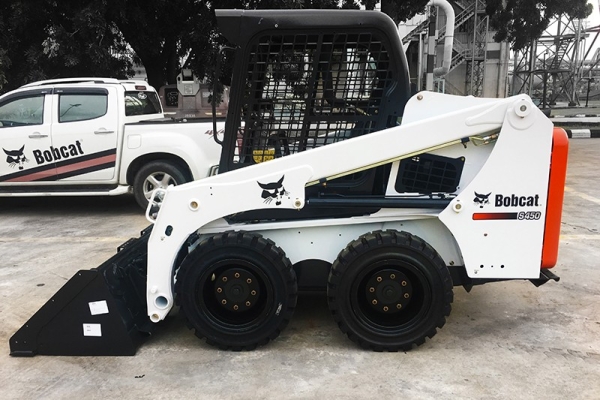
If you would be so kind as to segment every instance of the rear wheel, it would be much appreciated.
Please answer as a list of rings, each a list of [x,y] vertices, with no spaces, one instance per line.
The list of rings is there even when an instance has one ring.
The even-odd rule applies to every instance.
[[[168,161],[153,161],[143,166],[137,173],[134,179],[133,190],[135,198],[138,203],[142,208],[146,209],[152,193],[156,189],[161,188],[165,189],[170,185],[179,185],[191,181],[187,174],[177,165]]]
[[[432,247],[420,238],[405,232],[391,231],[369,232],[349,244],[340,254],[332,267],[328,282],[328,301],[330,309],[341,330],[352,340],[363,347],[378,351],[388,351],[409,350],[415,345],[423,344],[426,337],[432,338],[445,323],[445,317],[450,314],[453,297],[453,286],[449,272],[442,259]]]
[[[259,235],[245,232],[227,232],[212,237],[202,242],[183,262],[177,276],[176,289],[178,302],[190,328],[195,330],[197,336],[206,339],[209,344],[225,349],[236,350],[250,350],[267,343],[278,336],[288,323],[295,309],[297,297],[297,286],[296,277],[291,265],[284,252],[271,241]]]

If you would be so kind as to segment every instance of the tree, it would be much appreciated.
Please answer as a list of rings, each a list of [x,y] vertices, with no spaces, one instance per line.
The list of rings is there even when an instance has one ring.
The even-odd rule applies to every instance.
[[[157,88],[168,83],[175,83],[177,75],[183,63],[192,68],[199,78],[205,77],[207,67],[215,65],[216,31],[216,23],[212,9],[214,2],[189,0],[147,0],[143,2],[115,0],[107,0],[107,18],[115,24],[136,55],[136,60],[144,66],[149,84]],[[235,6],[240,2],[229,2]]]
[[[199,78],[210,77],[216,62],[217,48],[225,42],[219,37],[214,10],[219,8],[256,9],[333,8],[340,7],[338,0],[217,0],[210,1],[188,0],[147,0],[143,3],[139,2],[116,0],[108,0],[109,17],[119,29],[145,68],[149,83],[156,88],[168,83],[174,83],[181,66],[190,67]],[[343,8],[358,7],[354,0],[345,0],[341,3]]]
[[[224,44],[219,38],[213,10],[219,8],[228,9],[233,8],[244,9],[360,9],[360,4],[369,10],[373,10],[378,0],[246,0],[221,0],[219,1],[209,1],[210,18],[211,24],[210,29],[207,24],[201,25],[206,29],[202,30],[190,26],[190,33],[183,42],[191,48],[186,64],[193,69],[198,76],[202,77],[211,75],[216,55],[213,50],[217,44]],[[411,18],[416,14],[424,11],[426,5],[429,0],[382,0],[382,10],[392,17],[396,23]],[[207,35],[211,36],[209,40],[205,39]]]
[[[181,66],[181,60],[197,53],[201,56],[211,50],[212,46],[211,39],[214,28],[213,18],[211,15],[210,2],[190,0],[147,0],[142,2],[115,0],[107,0],[107,19],[114,23],[134,51],[137,58],[145,68],[149,83],[157,88],[167,83],[174,83]]]
[[[588,0],[486,0],[486,12],[490,17],[491,27],[497,31],[494,39],[499,42],[506,40],[512,43],[513,50],[521,50],[533,40],[540,37],[553,19],[565,14],[572,18],[586,18],[592,12],[592,5],[587,3]]]
[[[392,18],[396,24],[407,20],[413,17],[417,14],[424,12],[427,4],[430,0],[412,0],[408,1],[402,0],[381,0],[381,11],[383,12]],[[376,0],[360,0],[367,10],[373,10],[378,1]]]
[[[133,73],[131,52],[116,26],[107,22],[104,16],[106,2],[100,1],[60,2],[49,0],[3,0],[0,5],[0,91],[8,91],[31,81],[58,77],[97,76],[111,76],[125,78]]]
[[[4,91],[12,89],[30,81],[57,77],[80,76],[102,76],[125,77],[132,73],[132,64],[135,60],[145,67],[150,85],[157,87],[167,83],[173,83],[181,67],[191,67],[200,78],[211,76],[216,58],[216,48],[224,42],[218,35],[214,10],[220,8],[257,9],[332,8],[359,9],[359,0],[231,0],[147,0],[143,2],[127,0],[81,0],[77,2],[58,2],[51,0],[4,0],[0,6],[0,86],[5,81]],[[385,0],[383,7],[397,20],[413,2]],[[373,9],[376,3],[371,0],[360,0],[369,9]],[[417,3],[426,3],[426,0],[418,0]]]
[[[181,67],[191,67],[200,78],[212,75],[216,57],[216,50],[224,41],[218,34],[214,10],[218,8],[256,9],[325,8],[360,8],[358,0],[233,0],[147,0],[143,2],[128,0],[81,0],[77,2],[57,2],[53,0],[4,0],[0,5],[0,90],[6,91],[33,80],[75,76],[109,76],[123,78],[131,74],[134,60],[145,67],[150,85],[157,87],[167,83],[173,83]],[[398,20],[408,10],[422,9],[426,0],[416,0],[417,6],[410,6],[414,1],[402,1],[384,0],[383,8]],[[369,9],[374,9],[374,0],[360,0]]]
[[[149,83],[157,88],[166,83],[173,83],[181,67],[191,67],[199,78],[211,77],[216,63],[218,46],[225,43],[218,33],[214,9],[221,8],[255,9],[314,8],[357,8],[361,5],[368,9],[374,9],[378,0],[251,0],[147,0],[143,1],[125,0],[80,0],[76,2],[59,2],[55,0],[1,0],[0,5],[0,92],[12,89],[30,81],[57,77],[86,76],[108,76],[120,78],[131,76],[133,62],[139,62],[145,67]],[[522,48],[533,39],[539,37],[552,19],[563,13],[580,19],[590,14],[591,9],[586,0],[486,0],[486,11],[491,17],[492,26],[498,31],[495,40],[510,40],[516,50]],[[404,21],[425,10],[428,0],[381,0],[381,9],[397,23]]]

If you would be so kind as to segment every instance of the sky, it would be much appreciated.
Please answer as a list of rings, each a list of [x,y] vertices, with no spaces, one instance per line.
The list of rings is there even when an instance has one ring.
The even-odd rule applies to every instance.
[[[596,0],[598,1],[588,1],[589,4],[592,4],[593,8],[592,14],[588,17],[588,27],[594,27],[600,25],[600,19],[599,6],[600,0]]]
[[[592,28],[600,26],[600,11],[599,13],[600,0],[595,0],[593,1],[588,1],[589,4],[592,4],[593,10],[591,14],[587,19],[587,27]],[[586,59],[591,59],[594,55],[596,49],[600,48],[600,36],[596,41],[592,47],[592,42],[594,39],[595,33],[591,33],[589,37],[586,39],[585,50],[587,50],[591,45],[592,49]]]

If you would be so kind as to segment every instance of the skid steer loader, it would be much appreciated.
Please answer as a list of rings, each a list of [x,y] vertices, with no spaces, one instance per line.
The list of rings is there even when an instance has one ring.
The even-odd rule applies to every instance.
[[[140,342],[177,305],[195,334],[221,349],[249,350],[275,339],[293,315],[299,290],[325,290],[333,318],[348,337],[363,347],[379,351],[407,350],[434,336],[450,314],[454,286],[470,287],[489,282],[524,278],[538,285],[558,278],[548,269],[556,265],[568,145],[566,133],[553,125],[525,94],[505,99],[459,97],[423,91],[410,97],[407,65],[394,23],[382,13],[361,11],[216,11],[221,33],[235,46],[232,88],[218,176],[154,192],[163,202],[155,216],[148,207],[147,216],[153,223],[141,236],[122,245],[116,255],[94,270],[81,270],[10,339],[11,355],[132,355]]]

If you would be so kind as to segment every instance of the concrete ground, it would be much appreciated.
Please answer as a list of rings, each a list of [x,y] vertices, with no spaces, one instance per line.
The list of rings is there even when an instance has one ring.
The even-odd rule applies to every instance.
[[[114,253],[117,246],[148,225],[132,198],[0,199],[0,313],[0,390],[4,399],[127,398],[177,399],[185,398],[236,399],[292,398],[350,399],[451,398],[584,399],[600,398],[600,193],[596,168],[600,163],[600,139],[571,140],[568,177],[559,260],[554,272],[562,279],[537,288],[528,282],[493,283],[474,288],[470,294],[456,287],[453,311],[446,324],[431,341],[408,353],[375,353],[359,349],[339,331],[328,311],[324,295],[302,296],[291,324],[274,343],[256,351],[237,353],[219,351],[199,340],[188,330],[180,317],[171,318],[166,327],[144,344],[134,357],[58,357],[10,358],[8,338],[79,269],[95,267]]]

